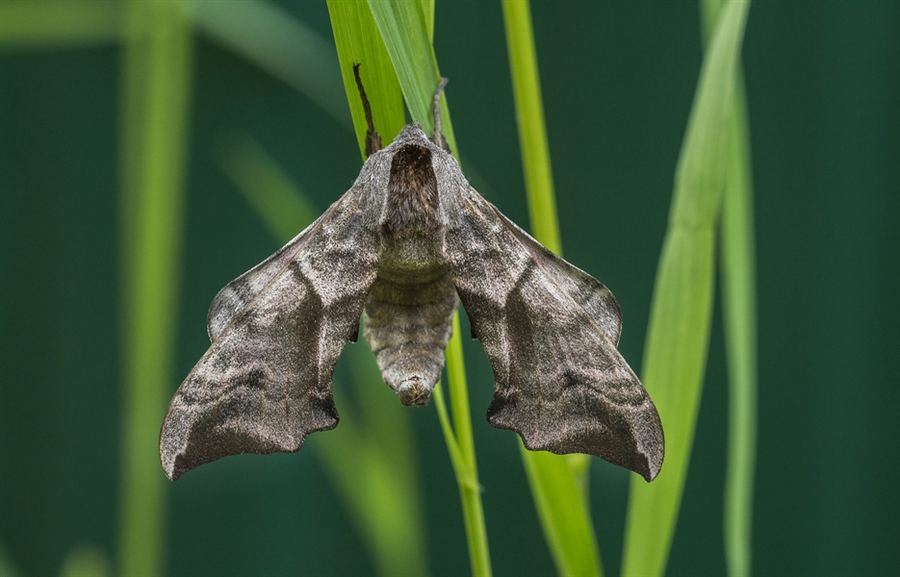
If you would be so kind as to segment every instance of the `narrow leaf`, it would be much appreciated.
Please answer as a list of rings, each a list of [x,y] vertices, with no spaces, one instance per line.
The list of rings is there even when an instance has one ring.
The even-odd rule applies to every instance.
[[[708,345],[713,293],[714,233],[725,177],[727,123],[749,2],[735,1],[723,8],[714,36],[707,49],[677,169],[669,226],[659,265],[646,346],[643,380],[660,413],[666,435],[666,459],[659,477],[652,485],[632,480],[623,559],[623,575],[658,576],[665,570],[683,492],[701,392]]]
[[[528,1],[503,0],[503,9],[519,132],[519,136],[532,230],[536,239],[555,252],[561,255],[561,247],[538,71]],[[587,504],[587,485],[584,481],[587,471],[588,457],[581,455],[567,457],[527,451],[522,445],[521,453],[542,527],[560,575],[602,575],[599,554]]]
[[[427,2],[401,2],[386,0],[368,0],[372,13],[396,72],[408,108],[414,120],[425,127],[426,132],[433,132],[433,95],[439,83],[440,77],[431,41],[433,30],[433,7]],[[460,460],[465,466],[461,471],[455,467],[465,520],[472,572],[477,577],[491,576],[490,558],[478,479],[476,461],[457,313],[454,319],[454,331],[446,352],[449,396],[452,412],[454,439],[447,439],[448,447],[458,447],[458,454],[451,448],[451,458],[455,464]],[[445,95],[441,100],[442,132],[453,151],[457,151]],[[448,427],[442,425],[444,432],[448,434]]]
[[[369,5],[399,79],[404,98],[413,120],[422,125],[427,133],[433,133],[433,95],[440,81],[440,75],[430,36],[434,24],[429,25],[429,17],[422,2],[409,2],[386,0],[369,0]],[[441,100],[442,131],[453,152],[457,151],[446,95]]]
[[[728,119],[728,146],[727,177],[721,217],[721,250],[723,313],[729,380],[729,427],[724,512],[725,555],[729,573],[733,577],[742,577],[751,575],[752,547],[753,493],[756,447],[757,382],[755,266],[749,126],[742,69],[738,67],[732,109]],[[701,0],[704,39],[707,43],[715,28],[722,6],[722,0]]]
[[[724,516],[725,547],[729,573],[733,577],[743,577],[751,575],[753,499],[756,447],[757,409],[757,381],[755,264],[749,134],[743,83],[739,75],[730,122],[728,154],[728,177],[723,204],[721,243],[723,312],[729,377],[729,424]]]
[[[361,152],[364,156],[367,125],[361,100],[353,73],[353,64],[360,64],[360,75],[370,103],[375,127],[386,144],[393,140],[405,124],[402,96],[396,73],[367,3],[355,0],[327,0],[344,86]]]

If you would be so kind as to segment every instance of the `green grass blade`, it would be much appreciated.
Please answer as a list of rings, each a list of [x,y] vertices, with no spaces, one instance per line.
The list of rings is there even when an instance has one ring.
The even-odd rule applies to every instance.
[[[561,247],[538,71],[528,1],[503,0],[503,9],[519,132],[519,138],[532,228],[535,238],[557,254],[561,254]],[[587,486],[585,480],[589,462],[587,456],[579,455],[566,458],[551,454],[530,452],[522,446],[521,453],[542,527],[560,575],[602,575],[602,567],[587,504]]]
[[[112,574],[110,561],[105,552],[97,547],[89,545],[82,545],[69,550],[62,562],[59,573],[60,577],[105,577]],[[0,575],[8,576],[8,574],[0,571]]]
[[[533,234],[546,247],[558,255],[562,252],[544,116],[536,54],[533,36],[529,2],[517,0],[503,0],[502,4],[518,126],[520,147]]]
[[[65,49],[79,46],[103,44],[117,42],[121,39],[122,31],[123,6],[121,2],[90,0],[45,0],[40,2],[14,1],[5,1],[0,4],[0,48],[37,49]]]
[[[358,400],[355,408],[340,386],[333,387],[342,418],[340,426],[334,431],[315,439],[316,453],[322,459],[342,501],[370,553],[380,574],[385,576],[403,574],[427,575],[427,566],[422,497],[418,477],[418,461],[412,442],[413,435],[409,415],[392,394],[388,395],[368,347],[348,346],[343,355],[351,357]],[[217,155],[221,166],[232,179],[263,221],[282,242],[287,242],[319,215],[300,189],[256,142],[249,138],[236,136],[228,139]]]
[[[742,577],[751,575],[752,545],[753,492],[755,469],[757,406],[757,382],[755,264],[749,127],[742,69],[738,67],[731,112],[728,121],[728,147],[727,176],[721,216],[721,251],[723,312],[729,379],[729,427],[723,527],[726,560],[730,577]],[[707,43],[712,34],[722,7],[722,0],[701,0],[704,38]]]
[[[331,20],[344,85],[361,153],[364,155],[366,124],[363,108],[353,73],[353,64],[360,63],[360,74],[371,106],[374,124],[385,144],[389,143],[399,132],[405,124],[405,119],[401,89],[389,55],[367,4],[357,0],[328,0],[327,4]]]
[[[659,265],[646,347],[643,380],[659,411],[666,434],[667,454],[660,476],[651,484],[632,480],[623,558],[622,575],[658,576],[664,572],[674,532],[689,460],[701,390],[709,337],[714,281],[714,230],[725,180],[727,122],[748,6],[748,2],[731,2],[723,10],[714,36],[707,50],[676,173],[674,194],[669,226]]]
[[[473,577],[490,577],[492,573],[487,534],[481,497],[481,489],[478,478],[474,441],[471,424],[471,413],[469,404],[459,324],[459,312],[453,318],[453,336],[447,347],[446,354],[448,382],[454,427],[455,439],[465,469],[456,472],[463,511]]]
[[[433,14],[427,14],[427,4],[422,2],[407,2],[396,0],[368,0],[370,8],[397,74],[406,104],[414,121],[420,123],[428,134],[433,133],[433,94],[439,83],[440,75],[431,40]],[[457,151],[446,95],[441,100],[442,131],[453,152]]]
[[[595,535],[585,499],[584,486],[563,457],[545,452],[531,452],[521,446],[522,457],[543,531],[559,575],[568,576],[598,576],[603,574]]]
[[[193,35],[184,14],[171,2],[148,3],[136,1],[127,3],[127,41],[123,63],[123,135],[121,222],[122,232],[123,430],[118,574],[129,575],[157,575],[162,573],[165,476],[161,474],[158,455],[159,429],[174,379],[173,368],[179,290],[184,194],[184,174],[188,148],[188,124]]]

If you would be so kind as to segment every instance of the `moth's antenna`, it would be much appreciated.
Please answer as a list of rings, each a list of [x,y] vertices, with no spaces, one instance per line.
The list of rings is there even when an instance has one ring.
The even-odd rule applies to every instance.
[[[434,94],[433,104],[434,126],[434,143],[444,149],[445,151],[450,152],[450,147],[441,132],[440,98],[448,80],[447,78],[441,77],[439,84]]]
[[[365,152],[367,158],[382,148],[382,141],[380,136],[375,129],[370,104],[368,99],[359,74],[360,63],[354,63],[353,70],[355,79],[361,99],[367,124],[367,129],[365,143]]]

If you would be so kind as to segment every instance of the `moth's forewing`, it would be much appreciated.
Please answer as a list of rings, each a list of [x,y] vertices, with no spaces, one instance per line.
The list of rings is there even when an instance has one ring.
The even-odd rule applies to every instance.
[[[495,374],[495,391],[487,416],[493,426],[517,431],[528,449],[563,453],[590,453],[643,475],[649,482],[658,475],[664,456],[664,440],[659,415],[641,383],[616,348],[621,326],[619,307],[611,293],[600,282],[550,252],[504,216],[467,184],[455,163],[447,162],[441,182],[452,183],[442,197],[449,220],[446,242],[450,273],[477,337],[482,342]]]
[[[380,212],[377,162],[365,165],[356,184],[313,225],[260,265],[234,281],[215,298],[208,322],[213,343],[176,392],[163,423],[160,438],[160,457],[166,474],[173,480],[191,468],[236,453],[296,452],[310,433],[335,427],[339,418],[330,391],[335,363],[348,339],[355,337],[363,307],[377,270],[380,247],[374,216]]]

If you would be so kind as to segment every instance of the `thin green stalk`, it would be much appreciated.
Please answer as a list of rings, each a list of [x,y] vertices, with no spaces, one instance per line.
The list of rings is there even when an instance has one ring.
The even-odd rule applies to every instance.
[[[519,137],[532,230],[536,238],[556,254],[561,254],[561,244],[553,189],[551,169],[529,5],[525,0],[505,0],[502,2],[519,132]],[[542,527],[559,573],[563,575],[602,575],[602,566],[587,502],[587,472],[590,459],[584,455],[561,456],[527,451],[521,444],[521,453]]]
[[[164,479],[158,460],[158,431],[172,384],[183,217],[183,184],[187,146],[187,132],[190,95],[191,49],[192,35],[183,14],[172,2],[147,3],[133,0],[126,5],[127,14],[123,80],[122,188],[121,211],[123,329],[123,440],[121,462],[121,513],[119,533],[119,573],[123,575],[157,575],[163,572]]]
[[[755,265],[752,198],[746,106],[744,99],[743,82],[738,78],[729,141],[729,182],[726,188],[722,219],[722,287],[724,320],[729,377],[729,416],[728,453],[725,492],[724,527],[726,557],[730,577],[742,577],[751,575],[752,545],[753,494],[755,469],[757,412],[757,382]]]
[[[723,313],[729,377],[729,417],[728,448],[723,517],[725,554],[730,577],[742,577],[751,575],[752,547],[753,491],[755,468],[757,405],[757,383],[755,266],[749,126],[742,70],[739,65],[735,78],[734,97],[728,123],[728,150],[727,173],[721,217],[721,250]],[[704,42],[709,42],[722,8],[722,0],[701,0]]]
[[[448,345],[446,352],[448,383],[452,408],[453,428],[453,436],[446,439],[452,456],[454,452],[450,445],[455,445],[458,458],[453,458],[463,509],[472,573],[476,577],[489,577],[492,573],[487,535],[481,498],[481,489],[478,479],[476,458],[469,405],[459,325],[459,313],[453,319],[453,337]],[[445,412],[442,396],[438,406],[439,412]],[[445,437],[449,431],[444,427]],[[457,460],[462,468],[458,470]],[[446,422],[446,414],[441,418]]]
[[[664,573],[673,537],[689,462],[706,361],[713,304],[715,229],[721,206],[721,196],[726,184],[727,128],[747,11],[749,2],[735,1],[723,8],[715,33],[707,49],[676,173],[672,207],[655,287],[646,347],[643,381],[658,409],[666,434],[666,460],[659,476],[653,484],[632,481],[627,522],[622,574],[654,577]]]
[[[378,68],[372,75],[363,79],[373,110],[374,121],[386,144],[398,133],[402,123],[395,127],[382,128],[376,108],[379,104],[378,92],[370,90],[370,85],[385,85],[398,82],[413,119],[425,126],[427,131],[433,128],[432,97],[440,77],[431,41],[433,33],[433,3],[428,0],[417,2],[400,2],[384,0],[369,0],[370,13],[364,10],[362,3],[339,0],[327,0],[346,88],[360,143],[364,139],[365,123],[351,68],[352,62],[362,62],[364,71],[367,62],[373,62],[369,69]],[[440,389],[434,394],[456,474],[462,501],[473,574],[479,576],[489,576],[491,572],[487,539],[476,469],[469,410],[458,325],[455,323],[454,334],[447,349],[448,382],[453,410],[455,433],[450,426]],[[445,96],[441,102],[443,132],[453,151],[457,150]],[[384,64],[383,49],[389,55],[392,68]],[[388,98],[394,93],[386,91]]]
[[[530,3],[526,0],[503,0],[502,4],[518,126],[520,147],[533,236],[554,253],[561,255],[562,249],[559,230],[548,145],[530,11]]]

